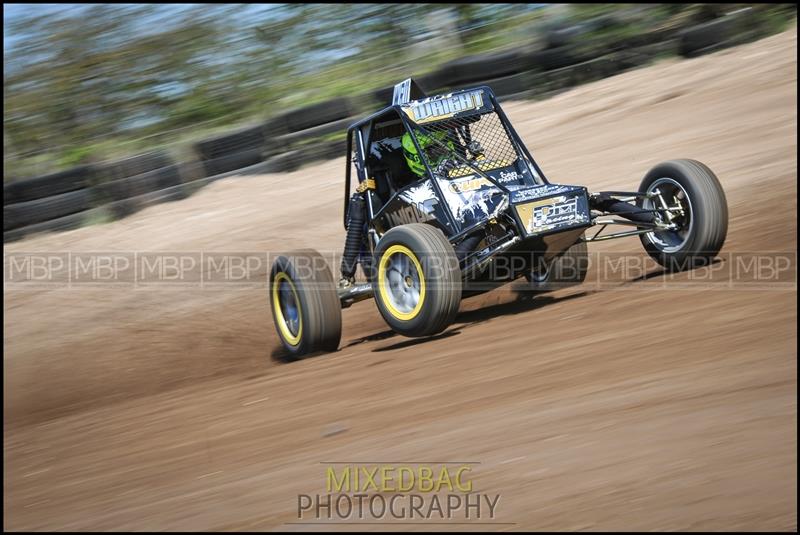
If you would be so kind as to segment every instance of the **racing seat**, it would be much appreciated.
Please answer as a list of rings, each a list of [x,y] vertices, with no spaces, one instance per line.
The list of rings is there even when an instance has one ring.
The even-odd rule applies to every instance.
[[[375,192],[383,206],[396,192],[419,179],[408,167],[401,149],[390,148],[387,144],[381,144],[380,156],[373,153],[367,158],[367,167],[369,172],[375,179]]]

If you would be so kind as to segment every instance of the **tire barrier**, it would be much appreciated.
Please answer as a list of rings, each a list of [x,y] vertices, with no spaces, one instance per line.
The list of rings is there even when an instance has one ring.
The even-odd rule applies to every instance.
[[[177,164],[178,168],[178,173],[182,183],[190,183],[205,178],[207,176],[203,162],[193,160],[195,161],[188,161]]]
[[[581,62],[583,59],[574,46],[569,45],[556,48],[534,51],[526,56],[528,69],[534,71],[549,71],[570,66]]]
[[[280,115],[271,118],[262,123],[261,127],[267,140],[273,140],[281,136],[289,133],[288,126],[284,115]]]
[[[346,139],[331,141],[324,144],[323,159],[333,159],[338,158],[345,157],[347,152],[347,144]]]
[[[553,29],[547,32],[545,36],[545,49],[551,49],[560,48],[572,44],[585,34],[592,30],[589,24],[576,24]]]
[[[618,57],[619,53],[605,56],[558,69],[534,75],[530,91],[526,94],[538,98],[546,98],[558,92],[592,81],[616,74],[624,70],[624,62]]]
[[[194,147],[196,152],[201,160],[205,161],[219,159],[233,154],[250,150],[264,149],[266,138],[264,124],[246,128],[232,133],[197,142]]]
[[[327,135],[346,131],[349,126],[358,120],[358,117],[347,117],[333,122],[280,136],[275,139],[277,148],[287,147],[306,142]]]
[[[3,236],[4,243],[7,243],[18,240],[26,236],[37,233],[75,229],[85,224],[89,219],[89,214],[96,210],[88,210],[77,213],[22,227],[8,231],[4,231]]]
[[[612,14],[607,14],[595,17],[591,19],[573,24],[552,27],[545,33],[544,40],[545,48],[550,49],[571,45],[581,41],[583,37],[592,32],[610,29],[625,23]]]
[[[21,202],[4,206],[4,231],[39,223],[82,211],[90,207],[91,196],[89,188],[55,195],[39,199]]]
[[[687,28],[679,33],[679,53],[685,57],[694,57],[750,42],[771,35],[771,24],[763,13],[764,6],[756,5],[751,7],[745,7],[708,22]],[[796,6],[788,3],[785,7],[786,17],[793,16],[790,11],[796,12]]]
[[[477,82],[472,82],[461,87],[464,88],[484,85],[489,86],[497,97],[505,97],[526,92],[531,89],[531,85],[532,75],[528,73],[521,73]]]
[[[480,85],[486,80],[502,80],[514,74],[521,74],[531,70],[548,70],[576,63],[581,60],[569,49],[529,52],[517,50],[506,52],[470,56],[449,62],[437,70],[415,79],[426,92],[433,92],[446,89],[454,89],[471,85]],[[384,106],[390,104],[393,93],[393,87],[385,87],[372,92],[372,97]]]
[[[740,17],[736,15],[728,15],[703,24],[691,27],[680,33],[679,52],[683,57],[695,57],[723,47],[729,40],[733,38],[736,32]]]
[[[94,166],[85,165],[50,174],[21,180],[4,185],[4,205],[32,201],[81,189],[88,186],[95,177],[97,170]]]
[[[257,147],[228,154],[228,155],[208,160],[203,162],[206,176],[211,176],[235,170],[253,165],[264,160],[265,147]]]
[[[603,78],[619,72],[617,61],[611,55],[597,58],[550,72],[551,77],[558,80],[560,87],[570,87],[578,85]]]
[[[356,113],[351,103],[349,98],[340,97],[287,112],[283,116],[286,126],[289,132],[297,132],[350,117]]]
[[[201,141],[195,144],[194,148],[201,160],[214,162],[207,166],[207,174],[216,174],[236,169],[230,165],[250,165],[262,160],[253,161],[251,155],[258,151],[268,149],[283,148],[310,135],[315,136],[331,132],[331,123],[346,122],[356,111],[349,98],[341,97],[294,110],[272,118],[259,125],[240,130],[233,133]],[[303,132],[314,129],[322,130],[307,134]]]
[[[414,78],[426,94],[434,93],[447,87],[450,82],[449,72],[445,69],[440,69]]]
[[[512,51],[501,53],[486,54],[464,57],[445,64],[442,69],[448,77],[447,85],[453,86],[476,80],[484,80],[498,78],[502,76],[521,72],[527,69],[526,57],[520,52]]]
[[[264,173],[276,173],[289,172],[298,169],[302,162],[302,151],[298,150],[292,150],[269,158],[264,163]]]
[[[391,105],[393,94],[393,87],[384,87],[371,92],[371,96],[374,101],[376,101],[381,108]]]
[[[187,194],[182,185],[175,185],[162,190],[158,190],[136,196],[123,199],[103,205],[106,212],[114,219],[119,219],[133,214],[146,207],[159,203],[180,200],[186,198]]]
[[[599,40],[599,47],[605,55],[610,52],[625,50],[638,49],[667,41],[676,37],[677,31],[672,28],[662,28],[650,32],[606,40]]]
[[[173,160],[167,152],[159,150],[160,151],[153,151],[123,159],[99,165],[96,175],[96,182],[99,183],[132,177],[162,168],[174,164]]]
[[[100,202],[117,201],[126,199],[167,188],[182,183],[178,165],[171,165],[131,177],[105,182],[94,187],[93,192],[96,200]]]
[[[645,46],[627,50],[620,51],[614,54],[619,63],[620,71],[629,69],[644,65],[656,59],[662,55],[672,55],[677,53],[678,47],[678,39],[672,39]]]
[[[344,157],[346,153],[346,139],[341,140],[327,141],[320,140],[319,142],[307,144],[305,149],[298,150],[301,154],[300,165],[316,161],[334,159]]]

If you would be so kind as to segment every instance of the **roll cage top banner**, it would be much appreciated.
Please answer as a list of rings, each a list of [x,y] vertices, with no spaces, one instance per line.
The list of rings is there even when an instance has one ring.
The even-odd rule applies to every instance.
[[[419,125],[450,119],[462,118],[487,113],[494,111],[491,100],[487,98],[484,89],[476,88],[412,101],[400,106],[403,112],[409,120]]]

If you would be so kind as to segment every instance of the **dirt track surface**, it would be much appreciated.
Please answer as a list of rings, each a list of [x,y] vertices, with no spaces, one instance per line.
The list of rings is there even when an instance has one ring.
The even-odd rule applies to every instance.
[[[324,493],[323,461],[473,461],[476,488],[501,495],[496,521],[509,524],[474,526],[484,529],[585,530],[796,530],[797,284],[774,288],[683,286],[693,274],[654,275],[633,281],[621,274],[603,291],[594,273],[583,286],[529,301],[506,288],[464,301],[456,323],[442,336],[418,342],[391,335],[371,300],[344,311],[344,330],[339,352],[286,365],[270,358],[277,343],[264,289],[159,288],[155,289],[72,288],[5,291],[4,301],[4,528],[13,530],[292,529],[299,494]],[[796,29],[756,43],[693,60],[673,60],[581,87],[541,103],[508,103],[504,108],[552,182],[585,184],[592,189],[634,189],[647,169],[659,161],[685,156],[706,162],[720,177],[730,206],[730,228],[723,254],[767,251],[796,253],[797,84]],[[153,207],[119,222],[7,244],[3,251],[276,251],[297,247],[337,250],[343,242],[341,216],[342,161],[322,163],[290,174],[224,179],[186,200]],[[640,252],[640,243],[636,238],[589,245],[592,252]]]

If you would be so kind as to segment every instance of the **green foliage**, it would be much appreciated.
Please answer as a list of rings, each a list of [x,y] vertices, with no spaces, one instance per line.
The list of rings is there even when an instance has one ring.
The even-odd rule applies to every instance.
[[[71,5],[59,11],[34,9],[6,26],[5,35],[16,38],[4,51],[4,177],[24,177],[86,162],[117,158],[157,147],[176,147],[266,119],[285,110],[342,95],[363,95],[412,75],[419,76],[436,69],[441,64],[464,55],[529,46],[544,27],[607,18],[613,21],[588,35],[590,46],[604,45],[683,18],[693,22],[751,4],[697,4],[576,4],[540,10],[537,4],[95,4]],[[754,6],[754,14],[770,32],[782,29],[796,15],[796,5]]]
[[[111,222],[115,219],[114,215],[106,208],[102,207],[90,211],[87,218],[84,221],[82,226],[89,226],[103,224]]]
[[[61,159],[61,165],[64,167],[71,167],[86,163],[88,163],[93,152],[91,147],[81,146],[83,147],[76,147],[67,149]]]
[[[780,32],[785,30],[792,24],[796,17],[797,9],[797,4],[778,4],[773,6],[765,5],[752,5],[753,13],[750,23],[755,27],[760,28],[760,35],[768,35]]]

